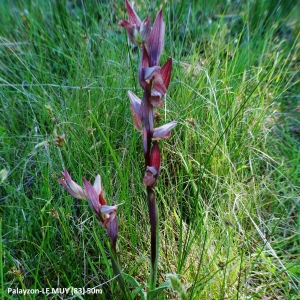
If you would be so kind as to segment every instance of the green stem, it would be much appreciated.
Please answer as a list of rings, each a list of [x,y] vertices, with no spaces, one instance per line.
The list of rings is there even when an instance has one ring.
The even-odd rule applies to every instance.
[[[148,200],[149,214],[151,230],[151,255],[150,276],[150,290],[151,290],[155,289],[156,285],[157,275],[158,264],[159,244],[159,238],[158,213],[158,209],[156,203],[155,193],[153,189],[147,186]]]
[[[116,242],[111,239],[111,244],[110,242],[111,250],[111,257],[112,267],[114,274],[115,275],[121,289],[124,297],[126,298],[124,299],[132,299],[132,297],[130,295],[130,293],[127,288],[124,281],[122,274],[121,269],[119,265],[118,260],[116,248]]]
[[[0,239],[1,237],[0,246],[0,269],[1,285],[3,288],[4,289],[4,280],[3,263],[3,258],[4,256],[2,244],[2,219],[0,216]],[[1,299],[4,300],[4,291],[2,293]]]

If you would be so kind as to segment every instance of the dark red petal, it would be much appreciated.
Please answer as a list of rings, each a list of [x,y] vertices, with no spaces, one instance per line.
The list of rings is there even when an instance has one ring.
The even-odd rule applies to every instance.
[[[150,59],[150,66],[153,66],[158,65],[159,60],[163,49],[164,43],[164,39],[165,25],[163,19],[162,11],[160,9],[160,12],[158,13],[154,23],[153,26],[148,42]]]
[[[115,247],[117,239],[118,233],[117,217],[115,216],[113,216],[111,220],[110,219],[107,225],[106,224],[107,233],[110,238],[112,243],[114,246]]]
[[[99,203],[102,205],[106,205],[107,203],[104,197],[103,192],[102,190],[101,193],[99,195]]]
[[[123,19],[118,22],[118,26],[124,27],[127,28],[132,28],[132,24],[130,23],[126,20]]]
[[[150,162],[150,166],[147,166],[145,174],[143,179],[143,183],[147,186],[154,188],[156,184],[156,182],[160,172],[161,160],[160,152],[159,147],[157,142],[155,141],[151,150],[150,159],[149,164]]]
[[[85,191],[87,195],[87,197],[99,221],[101,221],[102,218],[100,213],[100,209],[99,196],[91,183],[84,178],[82,178]]]
[[[167,89],[165,85],[162,77],[160,73],[159,73],[157,74],[156,74],[154,78],[154,82],[153,89],[154,89],[162,95],[162,96],[166,94]]]
[[[164,105],[164,104],[161,100],[161,95],[159,92],[159,95],[155,95],[150,97],[150,103],[151,103],[153,107],[163,107]]]
[[[166,88],[167,89],[168,89],[170,81],[171,74],[172,68],[172,58],[170,58],[161,68],[160,73],[162,77],[164,84]]]
[[[155,141],[152,148],[150,158],[150,166],[155,166],[158,170],[160,169],[161,161],[160,150],[157,142]]]
[[[143,44],[141,52],[141,60],[139,66],[138,74],[139,82],[140,86],[144,89],[150,89],[149,84],[145,81],[144,77],[144,73],[143,69],[149,67],[150,59],[148,53],[144,44]]]
[[[146,68],[150,66],[150,58],[146,48],[144,44],[142,48],[141,59],[141,66],[142,68]]]

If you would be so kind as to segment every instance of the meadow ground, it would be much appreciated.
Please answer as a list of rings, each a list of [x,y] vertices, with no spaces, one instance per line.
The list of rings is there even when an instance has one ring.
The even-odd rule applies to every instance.
[[[300,199],[300,150],[299,27],[297,1],[163,1],[137,1],[135,7],[141,17],[153,16],[162,7],[166,26],[165,45],[161,63],[173,56],[173,71],[165,107],[158,111],[156,118],[158,125],[177,119],[178,123],[170,139],[162,141],[162,171],[156,190],[160,215],[160,241],[159,282],[163,282],[167,273],[180,273],[190,299],[299,299],[300,265],[299,253]],[[0,5],[0,205],[0,257],[1,299],[74,299],[69,295],[13,295],[8,289],[77,288],[102,288],[101,299],[121,299],[119,288],[114,278],[107,248],[107,235],[94,216],[88,202],[71,198],[56,181],[65,167],[80,184],[82,175],[92,181],[97,173],[101,175],[106,197],[110,204],[123,203],[118,209],[119,234],[118,249],[122,270],[146,286],[149,270],[149,225],[145,190],[142,181],[144,166],[140,133],[133,128],[127,89],[142,97],[136,74],[139,62],[139,51],[129,44],[125,32],[116,23],[125,16],[124,0],[94,0],[86,1],[1,0]],[[178,299],[173,290],[166,290],[159,299]],[[100,295],[79,295],[75,298],[94,299]]]

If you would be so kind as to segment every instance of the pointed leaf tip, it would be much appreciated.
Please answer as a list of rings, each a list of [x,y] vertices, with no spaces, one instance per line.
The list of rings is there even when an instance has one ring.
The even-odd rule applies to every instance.
[[[128,96],[130,100],[130,103],[137,115],[140,117],[141,115],[140,113],[141,101],[133,92],[129,91],[128,92]]]
[[[93,187],[99,196],[102,190],[101,182],[101,178],[99,174],[98,174],[95,179]]]
[[[161,67],[160,73],[162,77],[164,84],[166,88],[167,89],[168,89],[170,81],[171,74],[172,70],[172,58],[173,57],[169,58],[167,62]]]
[[[85,199],[86,197],[84,192],[81,186],[80,186],[75,182],[72,179],[67,170],[65,170],[62,172],[63,178],[59,178],[57,179],[59,182],[66,190],[70,195],[78,199]]]
[[[161,163],[161,158],[159,146],[157,141],[155,141],[152,148],[150,158],[150,166],[153,166],[157,168],[159,172]]]
[[[152,30],[150,34],[148,42],[151,65],[152,66],[158,65],[159,60],[163,49],[164,43],[165,25],[163,19],[162,10],[160,10],[155,19]]]
[[[129,20],[130,23],[134,24],[139,25],[141,24],[141,20],[140,19],[131,5],[128,0],[126,0],[125,4],[126,6],[127,11]]]
[[[153,134],[153,140],[159,140],[164,138],[168,138],[170,135],[170,130],[176,126],[177,124],[177,122],[175,121],[168,123],[164,125],[154,129]]]

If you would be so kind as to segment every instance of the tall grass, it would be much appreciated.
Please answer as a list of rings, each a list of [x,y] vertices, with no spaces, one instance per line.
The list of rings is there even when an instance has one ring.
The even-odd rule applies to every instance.
[[[189,299],[297,299],[299,282],[299,228],[300,224],[299,201],[299,72],[297,68],[299,47],[299,25],[296,12],[299,7],[292,1],[279,1],[275,7],[273,1],[238,2],[230,1],[172,1],[163,4],[166,26],[166,44],[162,59],[173,56],[173,72],[165,109],[159,111],[156,122],[179,120],[178,125],[162,151],[163,169],[156,190],[160,216],[160,235],[161,245],[158,278],[163,282],[167,273],[177,273],[188,290]],[[120,299],[120,291],[112,272],[105,233],[98,225],[87,203],[73,199],[62,191],[56,180],[63,168],[67,168],[78,183],[83,175],[90,181],[99,172],[109,203],[125,203],[118,208],[119,232],[118,249],[123,270],[142,284],[148,279],[149,228],[143,183],[143,159],[139,133],[133,129],[126,90],[138,91],[135,76],[139,59],[137,50],[126,44],[126,36],[116,23],[125,14],[123,1],[68,1],[21,1],[1,1],[0,58],[0,125],[1,157],[0,161],[1,265],[2,299],[16,299],[7,288],[97,287],[103,290],[102,299]],[[160,3],[137,1],[138,11],[145,17],[156,10]],[[71,295],[17,295],[18,299],[68,299]],[[66,143],[59,147],[54,143],[55,129],[59,135],[65,134]],[[176,298],[176,294],[170,290],[159,299]],[[83,295],[84,299],[94,299],[97,295]]]

